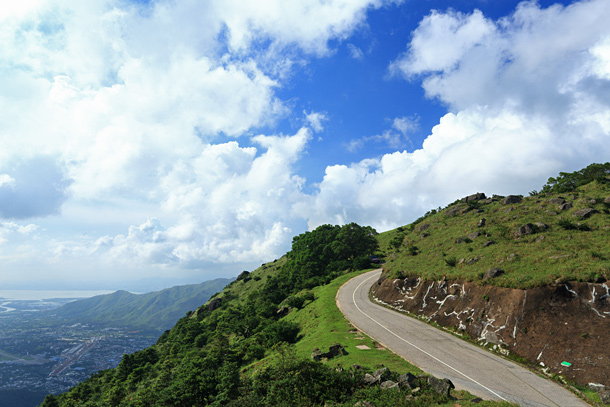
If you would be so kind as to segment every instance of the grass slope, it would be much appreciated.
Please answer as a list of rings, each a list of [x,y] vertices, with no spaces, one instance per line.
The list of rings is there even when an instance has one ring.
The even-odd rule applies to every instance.
[[[594,181],[566,194],[543,194],[523,198],[522,202],[513,204],[502,204],[502,197],[489,201],[462,202],[458,200],[443,210],[433,210],[412,224],[379,235],[381,254],[385,259],[384,270],[395,276],[416,276],[437,280],[443,277],[473,281],[481,281],[485,272],[491,268],[501,268],[505,274],[489,282],[499,286],[525,289],[565,281],[602,281],[610,278],[610,203],[604,201],[610,194],[609,184]],[[534,233],[518,237],[514,234],[522,225],[533,224]],[[577,216],[578,210],[591,208],[598,212],[587,218]],[[562,198],[573,207],[562,210],[560,205],[556,203],[558,198]],[[478,226],[481,219],[485,219],[485,226]]]

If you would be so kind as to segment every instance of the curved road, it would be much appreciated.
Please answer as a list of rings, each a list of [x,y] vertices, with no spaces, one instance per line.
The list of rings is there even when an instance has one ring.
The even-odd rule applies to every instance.
[[[445,332],[429,326],[423,322],[388,309],[371,302],[368,295],[371,285],[377,281],[382,270],[376,270],[356,277],[344,284],[339,290],[336,298],[337,304],[347,319],[359,329],[391,350],[428,373],[441,378],[449,378],[458,389],[464,389],[475,395],[485,399],[504,400],[517,403],[522,406],[589,406],[585,402],[555,383],[540,377],[532,372]]]

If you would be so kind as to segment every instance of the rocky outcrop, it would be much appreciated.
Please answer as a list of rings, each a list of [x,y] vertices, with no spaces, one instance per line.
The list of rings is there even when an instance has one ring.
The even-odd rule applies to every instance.
[[[610,354],[607,350],[610,328],[610,282],[592,283],[570,282],[525,290],[505,288],[468,282],[445,280],[425,281],[415,276],[403,279],[386,279],[374,287],[372,294],[375,300],[399,310],[415,314],[464,335],[503,354],[515,353],[542,367],[547,374],[557,374],[584,385],[593,382],[610,387]],[[489,271],[489,280],[502,271],[493,269]],[[570,366],[563,365],[562,362],[569,362]]]
[[[521,202],[523,198],[521,196],[517,195],[511,195],[507,196],[500,202],[505,205],[512,204],[520,203]]]
[[[575,212],[573,216],[578,217],[580,217],[586,219],[590,217],[592,215],[599,212],[595,209],[591,208],[583,208],[585,209],[581,209]]]

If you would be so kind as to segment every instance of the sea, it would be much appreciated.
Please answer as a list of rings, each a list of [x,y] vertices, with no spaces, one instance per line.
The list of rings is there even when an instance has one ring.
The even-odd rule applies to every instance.
[[[46,310],[56,308],[68,302],[80,299],[90,298],[94,296],[112,293],[114,291],[102,290],[91,290],[87,291],[67,290],[0,290],[0,314],[3,314],[21,311],[26,312]]]

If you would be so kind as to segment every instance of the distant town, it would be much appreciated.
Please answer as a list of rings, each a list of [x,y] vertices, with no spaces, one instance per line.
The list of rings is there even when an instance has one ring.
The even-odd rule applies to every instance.
[[[51,326],[53,321],[43,320],[36,311],[52,308],[62,304],[62,299],[52,302],[30,301],[14,301],[4,306],[0,313],[0,394],[5,391],[54,394],[65,392],[97,371],[114,367],[118,365],[123,355],[135,352],[149,346],[155,342],[159,334],[118,328],[98,328],[85,323]]]

